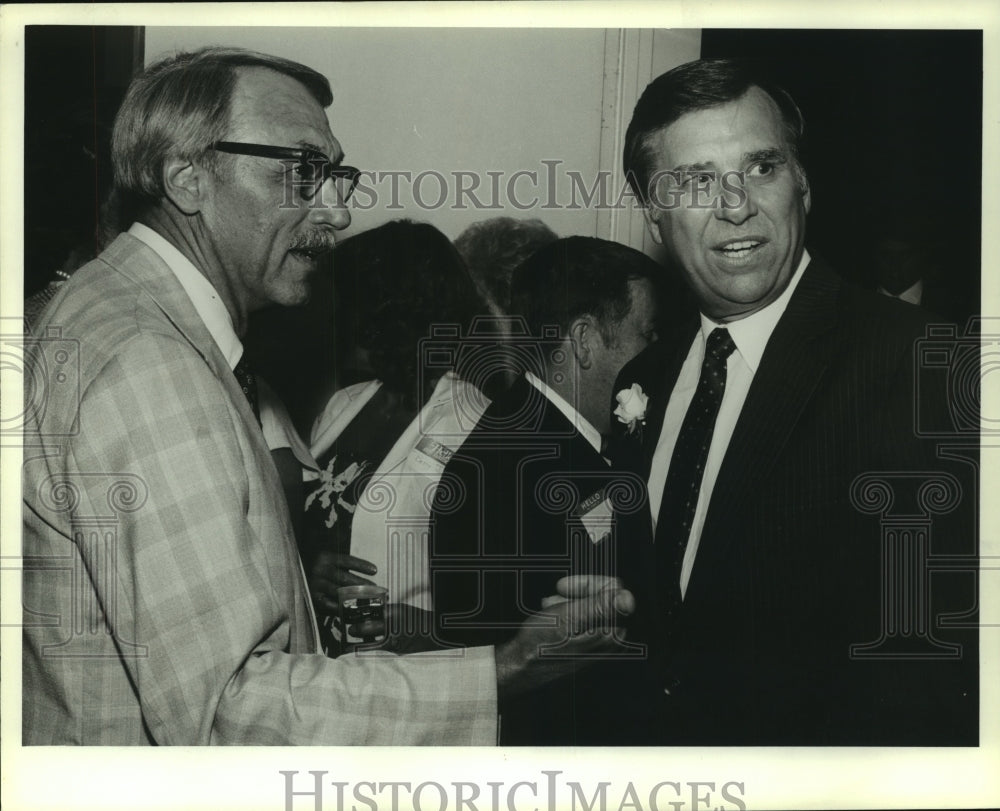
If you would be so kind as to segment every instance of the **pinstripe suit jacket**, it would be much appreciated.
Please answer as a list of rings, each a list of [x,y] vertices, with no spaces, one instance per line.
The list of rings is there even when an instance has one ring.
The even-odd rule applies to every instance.
[[[852,287],[814,257],[766,347],[717,478],[675,637],[666,637],[660,596],[648,513],[632,529],[648,543],[624,546],[644,552],[629,564],[630,583],[639,591],[637,624],[659,658],[660,686],[651,702],[660,712],[661,743],[728,744],[974,744],[977,733],[977,651],[975,630],[939,629],[933,621],[943,613],[969,611],[975,604],[975,577],[971,572],[934,575],[925,615],[936,639],[962,645],[961,658],[950,654],[921,661],[851,655],[851,646],[880,640],[895,603],[882,576],[894,569],[882,545],[882,528],[922,512],[908,475],[950,473],[960,484],[960,504],[944,516],[931,516],[933,553],[975,555],[976,494],[970,465],[939,458],[933,443],[916,436],[913,415],[944,410],[944,387],[915,389],[914,343],[926,333],[926,319],[918,308]],[[616,462],[648,476],[669,396],[697,328],[696,319],[645,351],[622,370],[615,390],[639,382],[651,399],[641,443],[622,440]],[[883,474],[897,490],[896,503],[879,515],[863,511],[851,485],[863,474]],[[942,654],[914,627],[890,640],[899,652],[925,650]],[[909,573],[905,579],[916,589],[925,572]]]
[[[71,279],[42,316],[27,347],[35,388],[30,392],[24,456],[24,529],[23,740],[31,744],[493,744],[496,736],[495,673],[491,649],[468,650],[461,660],[427,657],[327,658],[315,652],[315,626],[279,481],[259,427],[226,362],[168,267],[145,244],[126,234]]]

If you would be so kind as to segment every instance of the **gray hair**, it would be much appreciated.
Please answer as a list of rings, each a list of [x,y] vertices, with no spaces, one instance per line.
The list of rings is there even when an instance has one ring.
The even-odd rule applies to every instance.
[[[324,109],[331,104],[333,97],[328,80],[321,74],[303,65],[283,58],[239,48],[208,47],[192,52],[183,52],[168,56],[151,64],[133,79],[115,121],[112,138],[112,158],[115,185],[126,208],[138,212],[154,204],[164,196],[162,170],[167,157],[206,160],[212,168],[216,160],[207,154],[211,145],[224,138],[230,122],[231,101],[240,68],[258,67],[273,70],[299,81]]]
[[[456,238],[455,247],[463,258],[481,296],[505,314],[509,311],[511,277],[514,271],[538,249],[557,240],[557,235],[540,219],[528,219],[522,220],[509,217],[496,217],[471,224]]]

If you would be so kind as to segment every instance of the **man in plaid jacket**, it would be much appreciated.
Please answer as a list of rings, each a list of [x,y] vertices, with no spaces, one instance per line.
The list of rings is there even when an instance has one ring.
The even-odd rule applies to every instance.
[[[100,256],[73,275],[39,319],[28,352],[33,378],[45,384],[26,423],[24,466],[24,558],[23,740],[31,744],[494,744],[497,691],[518,691],[566,673],[572,665],[538,661],[538,646],[568,634],[579,651],[611,643],[611,633],[583,633],[593,618],[631,610],[631,594],[613,589],[559,609],[559,629],[526,628],[509,645],[466,650],[459,655],[325,657],[316,652],[316,627],[280,485],[258,422],[254,379],[241,360],[248,313],[269,303],[296,304],[308,297],[308,277],[350,219],[345,203],[357,179],[329,128],[324,110],[333,100],[326,78],[299,64],[261,54],[217,48],[174,56],[152,65],[133,82],[116,122],[113,149],[117,185],[136,222]]]

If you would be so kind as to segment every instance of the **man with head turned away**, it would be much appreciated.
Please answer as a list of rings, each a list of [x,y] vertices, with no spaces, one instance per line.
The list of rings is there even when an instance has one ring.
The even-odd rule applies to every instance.
[[[570,575],[618,576],[617,547],[629,539],[615,536],[614,509],[634,508],[643,491],[641,478],[617,475],[602,454],[602,434],[608,433],[613,382],[622,366],[655,339],[657,324],[657,286],[662,270],[640,251],[599,239],[572,236],[543,246],[515,271],[511,283],[510,313],[524,319],[523,336],[514,345],[526,368],[510,389],[492,402],[446,467],[436,496],[431,525],[431,585],[437,640],[448,645],[500,644],[511,637],[523,619],[546,604],[559,577]],[[613,742],[622,722],[620,685],[610,681],[599,691],[581,677],[502,703],[501,743],[545,745]],[[635,661],[642,651],[622,645],[609,664],[623,657]]]
[[[462,256],[481,296],[492,314],[499,316],[507,315],[510,304],[510,285],[513,272],[538,249],[556,240],[558,236],[540,219],[517,219],[510,217],[494,217],[472,223],[455,238],[455,247]]]
[[[24,535],[23,740],[32,744],[488,744],[496,742],[496,700],[575,670],[576,663],[539,662],[538,646],[560,643],[579,655],[615,645],[612,616],[632,611],[631,595],[614,584],[597,594],[580,594],[592,584],[575,584],[568,603],[554,606],[551,626],[527,628],[501,647],[470,649],[460,659],[436,656],[326,658],[316,649],[316,626],[279,480],[258,422],[254,376],[240,360],[248,314],[269,303],[296,304],[308,298],[310,275],[350,218],[345,204],[357,179],[323,112],[333,99],[326,79],[307,67],[276,57],[234,49],[211,48],[156,61],[133,81],[116,121],[113,146],[116,184],[132,206],[134,225],[64,285],[36,324],[35,375],[46,381],[44,408],[33,409],[25,430]],[[78,379],[61,386],[57,375],[78,352]]]
[[[642,431],[623,431],[621,460],[648,480],[649,508],[633,531],[650,542],[627,547],[644,550],[647,583],[636,582],[642,640],[648,642],[658,687],[648,706],[660,743],[758,745],[975,745],[978,731],[975,577],[968,571],[929,572],[929,555],[975,555],[975,491],[969,465],[947,459],[915,429],[915,413],[945,408],[944,389],[921,385],[916,406],[915,344],[928,333],[925,318],[916,309],[849,285],[804,246],[812,193],[800,157],[803,119],[791,98],[744,63],[722,59],[687,63],[653,80],[639,100],[626,136],[624,165],[653,237],[686,280],[701,310],[623,369],[615,390],[638,385],[649,399]],[[894,508],[878,513],[879,494],[892,489]],[[902,530],[925,518],[925,528],[910,535]]]

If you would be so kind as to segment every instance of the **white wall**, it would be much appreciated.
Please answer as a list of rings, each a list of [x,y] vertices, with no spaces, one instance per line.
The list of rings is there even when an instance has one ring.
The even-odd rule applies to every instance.
[[[369,210],[355,210],[351,232],[368,229],[386,220],[404,216],[433,223],[453,239],[469,223],[500,214],[520,217],[539,216],[560,235],[582,234],[616,238],[642,248],[642,233],[627,212],[614,221],[578,196],[574,207],[569,172],[576,172],[589,189],[601,170],[615,171],[620,160],[623,126],[637,95],[654,74],[699,55],[699,31],[629,32],[599,29],[255,28],[152,27],[146,29],[146,63],[166,52],[211,44],[238,45],[296,59],[329,76],[336,100],[328,112],[332,130],[347,151],[347,162],[372,171],[409,171],[414,178],[427,171],[418,187],[401,180],[394,210],[390,178],[374,184],[377,200],[358,191],[356,205],[375,205]],[[503,208],[483,209],[459,193],[455,172],[473,173],[461,182],[479,181],[478,196],[483,205]],[[438,176],[446,180],[446,201],[437,207],[442,188]],[[537,179],[514,176],[519,171],[535,172]],[[498,195],[489,172],[499,173]],[[542,161],[560,161],[554,171]],[[618,196],[618,186],[611,185],[612,200]]]

